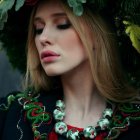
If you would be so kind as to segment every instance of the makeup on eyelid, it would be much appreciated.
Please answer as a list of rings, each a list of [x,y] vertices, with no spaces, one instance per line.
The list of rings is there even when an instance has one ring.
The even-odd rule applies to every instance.
[[[63,30],[67,29],[71,27],[71,24],[67,17],[56,17],[58,18],[53,18],[51,22],[51,19],[50,22],[51,26],[53,26],[59,30]],[[45,26],[45,24],[47,25],[47,20],[46,23],[44,22],[46,21],[42,21],[44,20],[40,18],[38,19],[34,22],[35,32],[35,34],[41,34]]]

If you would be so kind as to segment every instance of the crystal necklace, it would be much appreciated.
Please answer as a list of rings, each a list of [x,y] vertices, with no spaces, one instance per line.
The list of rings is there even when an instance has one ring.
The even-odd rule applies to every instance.
[[[101,119],[99,119],[98,123],[97,121],[97,126],[89,126],[83,129],[83,131],[79,131],[75,129],[72,129],[68,130],[68,128],[67,124],[63,121],[65,116],[65,111],[64,113],[65,106],[64,102],[62,100],[58,100],[56,103],[56,108],[53,113],[54,117],[54,118],[56,121],[55,128],[55,132],[66,137],[67,139],[74,140],[80,140],[81,137],[89,138],[90,139],[94,139],[101,130],[105,130],[108,129],[108,128],[110,124],[110,120],[112,116],[113,112],[111,103],[110,105],[108,102],[106,108],[103,112]]]

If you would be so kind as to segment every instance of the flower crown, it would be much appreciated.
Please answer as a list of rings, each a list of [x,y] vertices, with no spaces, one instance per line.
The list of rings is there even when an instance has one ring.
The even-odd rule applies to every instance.
[[[72,8],[75,15],[80,16],[84,13],[84,6],[88,5],[93,11],[95,10],[99,12],[104,9],[107,9],[107,7],[109,8],[110,12],[112,12],[114,20],[113,22],[116,26],[117,31],[117,35],[121,37],[121,35],[125,35],[129,36],[131,43],[132,41],[132,45],[140,54],[140,7],[140,0],[115,0],[117,1],[109,0],[67,0],[68,5]],[[8,11],[14,7],[16,12],[17,11],[24,5],[28,5],[33,6],[40,0],[0,0],[0,29],[1,31],[4,27],[4,23],[7,22],[8,16]]]

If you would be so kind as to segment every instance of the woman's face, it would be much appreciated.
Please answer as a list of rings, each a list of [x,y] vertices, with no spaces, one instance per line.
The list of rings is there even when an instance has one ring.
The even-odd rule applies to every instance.
[[[43,68],[48,76],[53,76],[66,74],[73,71],[74,70],[79,70],[85,66],[87,66],[84,64],[88,63],[88,58],[85,51],[81,41],[78,35],[75,30],[72,26],[66,14],[61,7],[58,0],[51,0],[45,3],[41,4],[40,4],[36,12],[34,20],[35,32],[36,33],[35,37],[35,41],[36,45],[39,55],[41,64]]]

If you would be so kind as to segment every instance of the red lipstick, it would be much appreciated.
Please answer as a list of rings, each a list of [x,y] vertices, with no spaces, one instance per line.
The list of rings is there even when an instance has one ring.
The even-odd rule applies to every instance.
[[[49,51],[45,51],[41,53],[41,60],[44,62],[52,62],[56,60],[56,58],[57,60],[60,55],[56,53],[53,51],[47,50]]]

